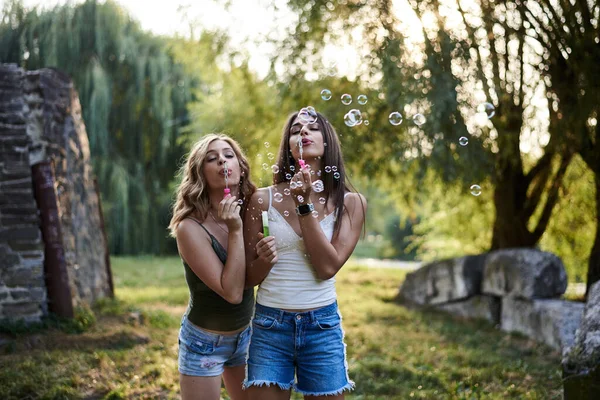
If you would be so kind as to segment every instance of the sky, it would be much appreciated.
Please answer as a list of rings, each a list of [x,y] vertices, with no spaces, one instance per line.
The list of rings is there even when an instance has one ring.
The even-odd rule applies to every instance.
[[[264,78],[270,65],[270,55],[275,50],[263,39],[270,34],[283,35],[283,30],[295,23],[297,16],[287,10],[285,0],[195,0],[171,0],[167,1],[151,0],[115,0],[122,6],[127,9],[132,17],[140,23],[143,29],[159,35],[189,35],[188,20],[196,22],[204,28],[211,30],[217,28],[225,30],[230,35],[232,43],[244,43],[243,47],[250,55],[249,67]],[[350,44],[339,46],[326,45],[325,54],[331,57],[324,62],[336,61],[337,75],[343,75],[354,81],[360,61],[359,56]],[[420,35],[420,26],[414,14],[404,1],[395,1],[396,14],[402,15],[403,21],[416,29],[415,34]],[[33,6],[52,7],[58,4],[66,4],[68,0],[22,0],[27,7]],[[279,13],[273,10],[272,4],[279,5]],[[230,3],[227,10],[223,3]],[[84,0],[69,0],[76,3]],[[6,0],[0,0],[1,6]]]

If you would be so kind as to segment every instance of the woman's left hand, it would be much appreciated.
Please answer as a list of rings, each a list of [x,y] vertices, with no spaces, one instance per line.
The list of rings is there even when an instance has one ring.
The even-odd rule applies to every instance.
[[[301,168],[300,171],[294,175],[291,181],[290,185],[291,193],[294,201],[297,205],[304,204],[310,202],[310,196],[312,192],[312,182],[310,170],[310,167]],[[295,187],[291,184],[293,181],[296,185]]]

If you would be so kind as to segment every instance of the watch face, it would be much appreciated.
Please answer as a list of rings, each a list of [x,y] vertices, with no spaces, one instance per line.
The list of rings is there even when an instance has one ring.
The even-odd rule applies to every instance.
[[[304,204],[297,207],[296,208],[296,214],[302,216],[311,213],[314,209],[314,205],[311,203],[307,204]]]

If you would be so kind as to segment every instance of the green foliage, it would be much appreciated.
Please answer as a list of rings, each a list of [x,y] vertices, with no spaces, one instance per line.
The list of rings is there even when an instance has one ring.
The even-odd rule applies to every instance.
[[[175,160],[179,159],[185,151],[180,139],[186,133],[180,128],[188,121],[186,105],[193,97],[193,92],[198,83],[171,54],[168,41],[143,32],[138,23],[132,21],[124,10],[113,1],[101,2],[89,0],[80,4],[70,3],[47,10],[25,9],[20,1],[12,1],[5,4],[4,17],[0,25],[0,62],[14,62],[29,70],[50,67],[60,68],[71,76],[78,91],[90,144],[92,159],[100,187],[108,232],[111,252],[115,254],[157,253],[164,252],[168,245],[166,227],[170,202],[169,186],[177,167]]]
[[[541,250],[553,252],[561,258],[565,265],[569,282],[586,282],[587,264],[589,254],[593,244],[598,220],[596,213],[593,179],[593,173],[585,164],[580,157],[576,157],[567,171],[563,192],[547,230],[541,240],[540,245]]]

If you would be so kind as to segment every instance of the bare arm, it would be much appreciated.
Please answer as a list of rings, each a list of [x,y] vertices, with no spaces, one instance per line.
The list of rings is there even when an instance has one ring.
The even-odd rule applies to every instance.
[[[366,213],[366,199],[358,193],[352,193],[344,197],[344,203],[345,209],[342,215],[342,219],[338,233],[333,236],[331,243],[327,238],[321,228],[317,218],[313,218],[310,214],[298,217],[306,250],[318,278],[324,280],[330,279],[338,272],[350,256],[358,241],[363,226]],[[301,202],[297,199],[299,195],[305,199],[309,199],[312,191],[311,176],[309,169],[304,168],[293,177],[300,185],[292,189],[293,197],[297,205]]]
[[[275,244],[275,238],[271,236],[264,238],[262,232],[262,226],[261,211],[267,211],[268,198],[269,194],[267,188],[261,188],[254,193],[250,199],[244,221],[244,235],[246,254],[246,287],[254,287],[262,282],[278,259]],[[262,198],[262,204],[258,202]]]
[[[342,220],[338,234],[333,237],[330,243],[321,228],[317,218],[313,218],[310,214],[306,216],[299,216],[300,225],[302,230],[302,234],[307,253],[315,270],[318,277],[323,280],[329,279],[335,276],[351,255],[359,239],[364,222],[364,218],[366,214],[366,199],[360,193],[351,193],[345,197],[344,202],[346,209],[342,216]]]
[[[194,221],[187,219],[181,222],[177,229],[177,243],[180,254],[196,275],[212,290],[232,304],[238,304],[242,301],[245,282],[245,261],[243,239],[242,222],[239,213],[239,206],[235,201],[235,197],[230,197],[220,204],[219,215],[225,222],[229,228],[228,241],[228,253],[225,266],[220,260],[213,250],[210,238],[204,230]]]

